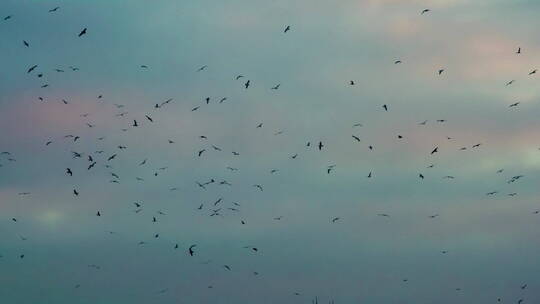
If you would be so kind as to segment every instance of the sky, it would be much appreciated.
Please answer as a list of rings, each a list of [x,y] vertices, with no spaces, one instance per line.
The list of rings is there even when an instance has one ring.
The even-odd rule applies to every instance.
[[[539,1],[527,0],[366,0],[226,1],[194,0],[65,1],[5,0],[0,1],[0,294],[6,303],[112,303],[313,303],[426,303],[536,303],[540,301],[540,130],[540,71]]]

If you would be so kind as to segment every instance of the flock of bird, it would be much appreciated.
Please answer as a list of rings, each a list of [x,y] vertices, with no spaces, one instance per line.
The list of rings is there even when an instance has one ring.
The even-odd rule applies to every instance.
[[[70,178],[74,186],[59,191],[70,192],[74,199],[92,194],[84,192],[79,186],[77,178],[103,167],[107,174],[107,183],[118,184],[122,181],[131,179],[139,183],[140,187],[145,187],[147,176],[124,177],[123,173],[115,170],[115,162],[122,158],[127,146],[120,143],[114,150],[99,149],[88,151],[77,150],[77,142],[82,141],[98,144],[107,140],[105,134],[96,138],[88,138],[75,134],[67,134],[60,138],[45,138],[43,144],[46,148],[56,145],[68,147],[69,158],[76,160],[78,165],[58,168],[57,173]],[[133,115],[126,110],[127,106],[122,104],[113,104],[117,112],[109,114],[124,122],[129,120],[129,125],[118,129],[124,132],[144,128],[152,124],[159,125],[159,121],[157,111],[167,111],[167,107],[173,107],[176,99],[170,98],[148,107],[146,114]],[[239,225],[248,225],[249,219],[240,216],[243,205],[241,202],[226,200],[224,196],[217,196],[213,201],[195,204],[192,208],[194,212],[205,212],[210,217],[237,216]],[[241,157],[244,153],[228,147],[222,147],[212,143],[208,134],[201,134],[197,136],[201,143],[201,148],[192,149],[194,159],[203,159],[210,153],[229,153],[231,157]],[[189,187],[205,192],[212,187],[242,187],[226,179],[210,177],[204,180],[193,180]],[[195,257],[204,249],[197,243],[182,244],[172,243],[169,248],[181,251],[190,258]],[[200,102],[191,107],[190,112],[200,111],[213,103],[221,104],[228,101],[228,97],[214,98],[203,96]],[[45,80],[49,71],[42,69],[40,63],[30,63],[24,72],[30,76]],[[11,165],[15,166],[20,159],[7,149],[0,153],[0,167]],[[300,140],[305,147],[314,151],[324,151],[329,144],[320,140]],[[252,80],[241,74],[231,76],[242,90],[249,90],[253,84]],[[158,222],[169,213],[158,209],[155,215],[141,216],[141,221]],[[141,201],[131,202],[134,214],[144,214],[146,203]],[[265,185],[255,182],[245,186],[262,195],[267,191]],[[92,33],[92,28],[82,27],[77,31],[72,34],[81,40]],[[59,102],[65,106],[70,104],[69,99],[51,100],[44,95],[34,97],[40,102]],[[70,65],[68,69],[60,68],[53,69],[53,73],[84,72],[81,68]],[[150,176],[157,177],[168,169],[168,165],[153,169],[148,169]],[[191,73],[210,73],[211,66],[198,64]],[[96,124],[88,120],[90,113],[81,113],[80,117],[87,128],[94,128]],[[434,145],[424,154],[428,159],[441,152],[440,146]],[[459,147],[459,151],[483,149],[482,141],[472,145]],[[506,177],[507,184],[513,184],[526,177],[521,174]],[[331,175],[336,169],[336,164],[322,165],[324,174]],[[329,217],[327,224],[333,225],[344,221],[343,215]],[[294,35],[294,27],[287,24],[281,31],[281,35]],[[444,77],[447,67],[436,67],[434,71],[434,77]],[[133,167],[144,168],[151,163],[147,157],[137,162]],[[365,141],[357,134],[348,135],[352,142],[362,145]],[[93,217],[108,217],[107,209],[94,210]],[[240,168],[227,165],[220,169],[230,173],[241,172]],[[257,254],[261,252],[261,246],[244,246],[250,253]],[[25,218],[11,217],[12,225],[24,225]],[[343,80],[343,89],[358,84],[354,79]],[[301,151],[288,154],[287,159],[300,161]],[[500,194],[502,190],[494,189],[478,195],[494,196]],[[3,17],[3,22],[17,22],[17,15],[8,15]],[[32,257],[32,252],[20,252],[16,258],[27,259]],[[234,265],[224,264],[216,266],[226,271],[234,271]],[[380,105],[380,110],[384,112],[392,111],[391,103]],[[353,130],[360,130],[364,124],[352,121],[350,125]],[[34,48],[31,41],[23,39],[20,44],[25,48]],[[96,94],[96,103],[106,103],[104,94]],[[62,12],[61,7],[54,7],[47,11],[51,14],[58,14]],[[35,193],[28,191],[22,191],[17,195],[31,198]],[[372,215],[377,217],[392,218],[392,214],[383,212]],[[279,91],[282,83],[277,83],[267,87],[273,91]],[[506,303],[525,303],[525,297],[513,300],[508,299]],[[270,168],[269,173],[278,179],[279,168]],[[370,179],[375,178],[374,171],[368,171],[362,177]],[[133,246],[144,246],[149,244],[149,240],[142,240]],[[423,180],[428,177],[424,172],[419,172],[416,178]],[[430,9],[424,9],[419,12],[421,16],[432,13]],[[265,127],[261,122],[253,126],[254,131]],[[148,64],[140,64],[139,68],[145,70],[152,69]],[[513,52],[518,56],[524,51],[518,46]],[[537,69],[531,69],[527,75],[532,77],[537,73]],[[397,140],[406,141],[405,135],[396,134]],[[444,215],[437,213],[428,216],[431,220]],[[518,288],[523,291],[529,286],[525,283],[521,283]],[[302,292],[291,289],[291,295],[300,296]],[[374,151],[375,147],[371,144],[365,144],[368,151]],[[396,59],[393,63],[397,65],[405,64],[404,60]],[[509,196],[517,196],[514,190],[502,194]],[[507,107],[517,108],[521,102],[514,102]],[[101,269],[98,264],[89,264],[88,268]],[[444,175],[442,179],[456,179],[454,175]],[[436,119],[435,124],[444,124],[446,119]],[[316,304],[320,302],[318,297],[313,296],[311,302]],[[429,120],[418,122],[418,126],[426,126]],[[275,221],[281,220],[284,216],[270,216]],[[284,131],[280,130],[274,132],[274,136],[282,135]],[[436,165],[434,163],[419,171],[428,170]],[[171,186],[168,191],[178,191],[179,187]],[[46,88],[51,85],[45,81],[40,88]],[[504,169],[500,169],[493,174],[505,174]],[[162,236],[158,233],[153,233],[153,238],[157,239]],[[83,288],[83,284],[75,283],[74,288]],[[449,254],[448,250],[442,249],[439,254]],[[505,85],[510,86],[517,80],[510,80]],[[538,215],[540,210],[531,210],[532,214]],[[159,291],[159,294],[169,292],[167,288]],[[175,144],[175,140],[167,139],[168,144]],[[259,271],[253,271],[252,275],[259,276]],[[27,241],[27,237],[21,236],[21,240]],[[4,256],[0,254],[4,260],[12,257]],[[503,302],[502,298],[497,298],[496,302]],[[450,136],[445,140],[454,140]],[[107,233],[115,234],[114,230]],[[403,282],[409,281],[404,277]]]

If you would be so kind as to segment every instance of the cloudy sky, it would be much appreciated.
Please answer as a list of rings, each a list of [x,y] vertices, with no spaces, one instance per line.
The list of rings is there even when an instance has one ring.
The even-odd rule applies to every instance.
[[[0,0],[0,273],[0,294],[6,303],[131,303],[310,303],[316,296],[322,303],[453,303],[540,302],[540,174],[540,87],[535,69],[540,67],[540,2],[529,0],[338,0],[255,1],[251,0],[128,0],[58,1]],[[187,249],[195,244],[193,257]]]

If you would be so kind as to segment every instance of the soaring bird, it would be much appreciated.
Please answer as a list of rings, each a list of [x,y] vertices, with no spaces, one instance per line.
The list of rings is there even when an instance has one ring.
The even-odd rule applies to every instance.
[[[23,40],[23,45],[27,47],[29,47],[29,43],[27,41]]]
[[[285,30],[284,28],[284,33],[288,33],[286,32],[290,31],[291,28],[289,24],[288,26],[286,26]]]
[[[381,107],[383,107],[385,111],[388,111],[388,108],[386,104],[385,104]]]
[[[58,11],[60,8],[61,7],[56,6],[58,7],[53,7],[55,8],[51,9],[48,11],[49,13]]]
[[[196,71],[198,72],[202,71],[207,68],[207,65],[205,65],[201,67]]]
[[[72,176],[73,176],[73,173],[71,169],[69,168],[66,169],[66,174]]]
[[[86,34],[87,32],[87,28],[84,28],[78,35],[78,37],[80,37]]]
[[[190,256],[193,256],[194,255],[194,251],[193,250],[197,245],[195,244],[193,245],[191,245],[188,250]]]
[[[516,54],[521,54],[521,47],[518,47],[518,51],[517,49]]]
[[[431,152],[430,154],[433,154],[438,152],[438,147],[435,147]]]
[[[515,107],[519,105],[521,103],[519,102],[515,102],[517,103],[510,104],[509,107]]]
[[[34,65],[30,67],[27,71],[27,73],[30,73],[38,67],[38,65]]]
[[[444,69],[439,69],[438,71],[438,75],[440,75],[446,70]]]
[[[537,71],[539,70],[535,69],[531,71],[531,73],[530,71],[528,75],[532,75],[537,73]]]
[[[421,15],[422,15],[430,11],[430,9],[426,9],[428,8],[424,9],[421,11]]]
[[[280,84],[278,84],[270,89],[274,90],[278,90],[280,86]]]
[[[246,80],[248,81],[244,84],[246,90],[247,89],[248,89],[250,85],[250,80]]]

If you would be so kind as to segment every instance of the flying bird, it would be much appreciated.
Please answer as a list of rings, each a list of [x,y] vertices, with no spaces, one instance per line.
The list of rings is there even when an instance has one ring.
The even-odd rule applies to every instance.
[[[86,34],[87,32],[87,28],[84,28],[78,35],[78,37],[80,37]]]
[[[195,244],[193,245],[191,245],[188,250],[190,256],[194,256],[194,252],[193,250],[197,245]]]

